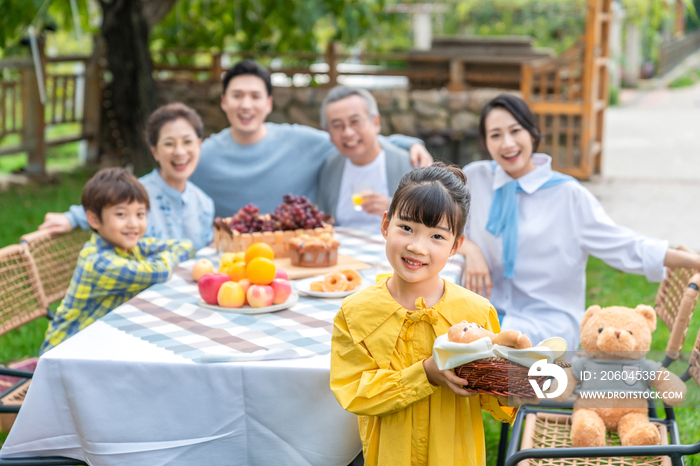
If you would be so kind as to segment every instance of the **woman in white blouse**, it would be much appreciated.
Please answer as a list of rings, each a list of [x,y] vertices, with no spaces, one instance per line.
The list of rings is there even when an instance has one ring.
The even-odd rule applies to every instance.
[[[585,309],[586,264],[589,254],[597,257],[613,267],[629,273],[644,274],[649,281],[661,281],[665,275],[665,266],[700,268],[700,255],[669,249],[668,242],[644,236],[614,223],[594,196],[574,179],[551,169],[551,157],[536,152],[541,135],[534,116],[525,101],[510,95],[500,95],[487,104],[482,111],[479,129],[480,138],[494,161],[476,161],[464,167],[472,198],[464,245],[461,251],[467,258],[465,286],[471,290],[488,297],[502,318],[502,328],[512,328],[525,332],[534,343],[552,336],[560,336],[567,340],[570,349],[578,348],[580,323]]]

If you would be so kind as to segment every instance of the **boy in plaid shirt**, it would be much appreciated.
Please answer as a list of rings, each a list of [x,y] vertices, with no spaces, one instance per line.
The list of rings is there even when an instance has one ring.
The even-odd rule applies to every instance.
[[[194,256],[195,251],[190,240],[172,240],[164,241],[153,238],[142,238],[147,228],[148,193],[135,177],[122,168],[102,169],[86,183],[82,196],[82,204],[85,209],[89,225],[95,232],[82,249],[67,294],[49,325],[40,352],[43,353],[89,325],[151,285],[166,281],[175,265]]]

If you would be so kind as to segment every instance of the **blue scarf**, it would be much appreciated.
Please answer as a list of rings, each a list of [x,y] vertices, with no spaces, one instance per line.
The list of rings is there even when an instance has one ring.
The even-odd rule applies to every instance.
[[[516,192],[524,192],[517,180],[512,180],[496,190],[490,209],[486,230],[497,237],[503,234],[503,250],[504,276],[509,279],[513,279],[518,240],[518,225]],[[577,181],[572,177],[552,170],[552,176],[539,189],[549,188],[570,181]],[[497,166],[496,162],[492,160],[492,166],[495,172]]]

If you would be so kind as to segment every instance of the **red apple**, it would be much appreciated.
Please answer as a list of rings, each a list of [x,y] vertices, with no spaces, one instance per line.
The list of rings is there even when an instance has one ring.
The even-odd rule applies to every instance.
[[[278,279],[289,280],[288,274],[283,270],[278,268],[276,270],[275,277],[273,278]]]
[[[274,294],[273,304],[281,304],[287,301],[292,292],[291,284],[287,280],[279,279],[274,279],[271,284]]]
[[[251,285],[250,281],[247,279],[243,279],[238,282],[238,284],[242,287],[244,294],[245,299],[244,304],[248,304],[246,295],[248,290]]]
[[[251,285],[246,294],[249,305],[254,308],[268,307],[272,305],[274,297],[274,292],[271,286],[267,285]]]
[[[207,304],[218,305],[217,296],[221,285],[226,282],[231,281],[228,275],[224,273],[206,273],[200,277],[198,283],[197,281],[199,292],[201,297]]]

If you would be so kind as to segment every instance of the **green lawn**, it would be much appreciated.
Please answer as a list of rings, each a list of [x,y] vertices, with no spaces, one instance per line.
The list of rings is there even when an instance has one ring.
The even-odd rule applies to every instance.
[[[22,234],[35,230],[42,220],[45,212],[63,212],[72,204],[79,203],[82,187],[92,173],[89,169],[83,169],[70,173],[63,173],[54,185],[36,185],[16,187],[7,192],[0,192],[0,204],[2,208],[3,225],[0,229],[0,247],[17,242]],[[587,305],[598,304],[602,306],[617,305],[633,307],[641,303],[653,305],[658,284],[648,283],[644,277],[621,273],[596,259],[590,259],[587,271],[588,284]],[[36,355],[47,324],[45,320],[38,320],[0,337],[0,363]],[[700,412],[691,408],[682,408],[677,410],[682,441],[686,443],[697,442],[700,430]],[[489,466],[495,465],[500,426],[490,416],[484,415]],[[669,332],[660,321],[659,327],[654,334],[652,350],[664,351]],[[696,309],[684,350],[690,351],[700,326],[700,313]],[[698,405],[700,398],[694,381],[688,383],[693,386],[691,405]],[[700,457],[688,458],[687,464],[700,466]],[[679,361],[671,368],[678,372],[684,369],[685,363]],[[0,432],[0,445],[6,435]]]

